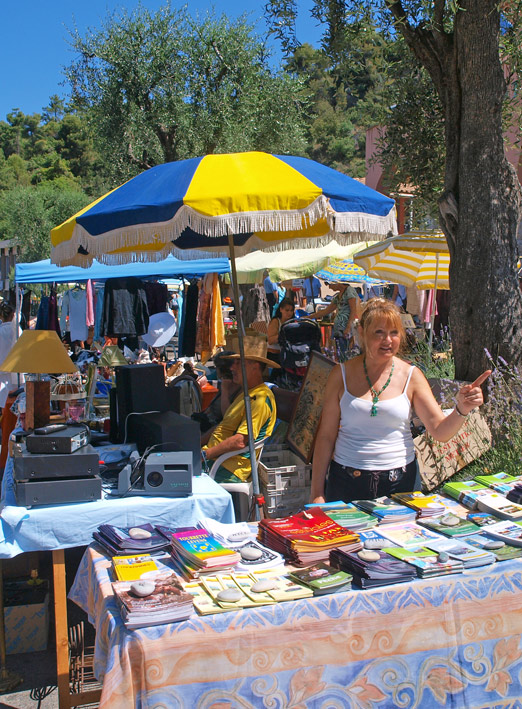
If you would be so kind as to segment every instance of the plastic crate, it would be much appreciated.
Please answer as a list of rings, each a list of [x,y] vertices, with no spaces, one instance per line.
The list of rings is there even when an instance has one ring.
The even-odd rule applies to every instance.
[[[301,510],[309,501],[310,491],[309,487],[282,491],[261,489],[265,497],[265,505],[266,513],[269,518],[275,518],[284,517],[295,513]]]
[[[265,446],[261,459],[258,464],[258,473],[261,486],[267,489],[281,491],[299,488],[309,488],[311,484],[311,476],[312,466],[305,463],[285,445],[277,444],[269,446]]]

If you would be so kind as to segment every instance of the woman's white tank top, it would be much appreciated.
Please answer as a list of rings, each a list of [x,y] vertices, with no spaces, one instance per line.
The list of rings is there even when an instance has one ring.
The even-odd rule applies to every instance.
[[[413,441],[410,430],[411,403],[407,395],[407,390],[414,367],[410,369],[403,393],[394,398],[377,402],[377,416],[370,416],[372,401],[356,397],[348,392],[346,384],[345,365],[341,364],[344,392],[340,400],[341,420],[333,457],[339,464],[366,470],[385,470],[405,466],[415,458]]]

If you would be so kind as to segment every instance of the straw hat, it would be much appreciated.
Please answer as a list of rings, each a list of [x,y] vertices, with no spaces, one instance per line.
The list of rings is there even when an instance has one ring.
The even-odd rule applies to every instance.
[[[174,335],[176,331],[176,319],[167,311],[154,314],[150,317],[148,331],[142,338],[150,347],[161,347],[167,344]]]
[[[247,330],[243,339],[244,345],[245,359],[256,361],[276,368],[280,368],[279,364],[267,358],[267,337],[252,330]],[[239,340],[237,335],[228,335],[226,341],[226,349],[234,352],[234,354],[223,356],[223,359],[239,359]]]

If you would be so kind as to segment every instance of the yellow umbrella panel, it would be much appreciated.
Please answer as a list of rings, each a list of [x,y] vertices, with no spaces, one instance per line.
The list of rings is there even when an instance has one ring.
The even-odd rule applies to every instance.
[[[414,232],[387,239],[359,252],[354,255],[354,262],[365,270],[369,276],[408,286],[415,286],[421,289],[449,289],[449,267],[450,257],[447,243],[444,236],[422,234]]]

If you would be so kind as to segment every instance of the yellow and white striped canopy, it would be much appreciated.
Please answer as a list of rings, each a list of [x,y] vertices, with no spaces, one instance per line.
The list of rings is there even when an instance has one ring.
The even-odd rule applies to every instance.
[[[450,257],[446,239],[441,231],[432,231],[418,232],[412,231],[377,243],[353,255],[354,263],[366,270],[368,276],[385,280],[407,286],[415,286],[420,289],[449,289],[449,269]]]

